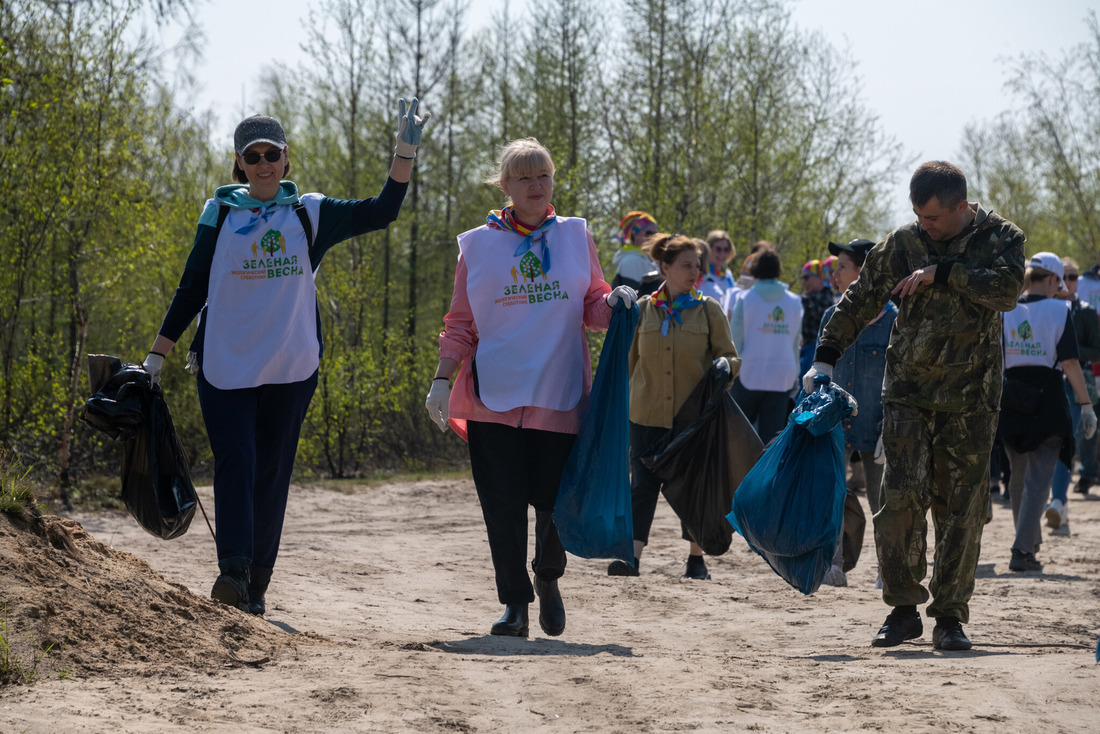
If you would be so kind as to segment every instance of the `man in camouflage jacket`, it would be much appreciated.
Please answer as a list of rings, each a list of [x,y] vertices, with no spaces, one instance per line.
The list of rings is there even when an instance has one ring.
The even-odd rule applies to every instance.
[[[910,198],[918,220],[895,230],[871,250],[858,280],[848,288],[824,329],[807,381],[822,373],[831,375],[832,367],[893,294],[901,300],[886,356],[883,439],[885,466],[882,509],[873,519],[885,602],[894,608],[871,644],[878,647],[892,646],[924,634],[917,606],[934,597],[926,613],[938,619],[932,640],[935,649],[965,650],[972,647],[960,625],[967,623],[989,494],[988,464],[998,418],[1002,379],[1001,313],[1013,309],[1021,292],[1024,273],[1024,235],[1013,223],[966,200],[966,179],[960,170],[948,162],[923,163],[910,182]],[[928,591],[921,584],[926,572],[926,512],[931,508],[935,530],[934,568]]]

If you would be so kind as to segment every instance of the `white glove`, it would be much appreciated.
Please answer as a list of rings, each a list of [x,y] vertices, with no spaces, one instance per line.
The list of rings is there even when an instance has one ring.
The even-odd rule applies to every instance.
[[[448,430],[449,411],[449,398],[450,392],[449,381],[445,379],[437,379],[433,381],[425,402],[425,406],[429,415],[443,433]]]
[[[875,463],[880,465],[885,463],[883,440],[881,433],[877,440],[873,458]]]
[[[1097,428],[1097,417],[1092,405],[1081,405],[1080,428],[1083,439],[1088,440],[1092,439],[1096,432]]]
[[[608,306],[613,308],[620,300],[624,301],[628,307],[637,302],[637,293],[632,287],[621,285],[613,289],[606,298],[606,302]]]
[[[833,372],[833,366],[822,362],[814,362],[802,379],[803,390],[808,394],[813,392],[816,388],[814,381],[815,377],[822,374],[827,376],[831,379]]]
[[[159,383],[161,377],[162,369],[165,357],[159,354],[149,353],[146,358],[143,364],[143,368],[150,376],[150,380],[151,384],[155,385]]]

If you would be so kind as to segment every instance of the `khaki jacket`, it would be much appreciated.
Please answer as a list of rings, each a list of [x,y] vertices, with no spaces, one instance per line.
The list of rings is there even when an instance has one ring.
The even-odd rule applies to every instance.
[[[629,356],[630,390],[630,421],[640,425],[671,428],[676,413],[718,357],[727,358],[734,378],[739,372],[741,360],[737,355],[731,336],[729,325],[721,306],[712,298],[704,296],[704,305],[681,311],[682,324],[670,323],[668,337],[662,336],[660,329],[664,319],[664,313],[654,305],[651,298],[647,296],[639,300],[640,316]]]

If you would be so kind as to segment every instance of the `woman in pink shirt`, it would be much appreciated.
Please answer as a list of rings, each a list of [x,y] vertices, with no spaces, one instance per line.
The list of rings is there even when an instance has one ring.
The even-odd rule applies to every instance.
[[[551,203],[555,168],[548,150],[531,137],[504,145],[494,173],[486,182],[500,187],[509,201],[503,209],[489,212],[486,224],[458,236],[459,254],[451,305],[440,340],[440,360],[425,405],[441,431],[450,427],[468,442],[473,476],[486,525],[499,600],[507,609],[490,630],[493,635],[528,636],[528,607],[537,592],[540,600],[539,624],[547,635],[558,636],[565,630],[565,610],[556,581],[565,573],[566,557],[552,518],[562,471],[587,406],[592,374],[584,329],[606,330],[613,306],[620,298],[633,303],[637,294],[626,285],[613,289],[605,282],[592,237],[583,219],[557,216]],[[528,504],[535,508],[534,588],[526,570]]]

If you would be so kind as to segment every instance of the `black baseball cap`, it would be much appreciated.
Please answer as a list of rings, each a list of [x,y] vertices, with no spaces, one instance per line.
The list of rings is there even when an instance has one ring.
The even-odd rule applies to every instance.
[[[869,251],[876,244],[872,241],[867,239],[855,239],[845,244],[830,242],[828,244],[829,252],[833,255],[838,255],[842,252],[859,255],[865,258]]]

